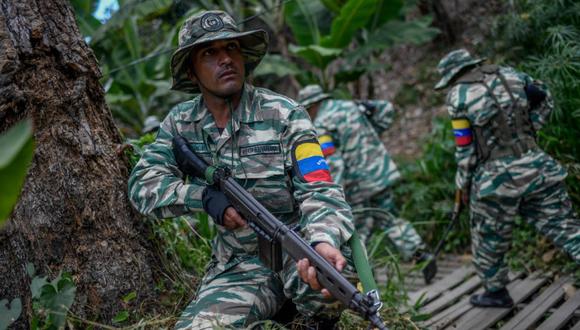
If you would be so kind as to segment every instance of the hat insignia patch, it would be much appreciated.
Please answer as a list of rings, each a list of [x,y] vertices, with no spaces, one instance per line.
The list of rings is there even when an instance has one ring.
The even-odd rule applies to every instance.
[[[224,24],[223,21],[220,16],[217,15],[212,13],[208,13],[204,15],[203,15],[201,19],[201,27],[205,30],[211,32],[219,31],[219,30],[223,28]]]

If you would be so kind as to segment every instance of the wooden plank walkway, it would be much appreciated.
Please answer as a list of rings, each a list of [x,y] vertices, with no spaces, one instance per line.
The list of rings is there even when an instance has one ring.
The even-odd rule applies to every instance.
[[[428,319],[418,324],[423,329],[460,329],[479,330],[488,329],[511,330],[559,330],[580,330],[580,289],[573,287],[574,279],[567,276],[559,277],[539,272],[530,274],[518,273],[510,273],[510,281],[508,288],[515,304],[513,308],[478,308],[471,305],[468,298],[473,294],[483,292],[481,282],[469,260],[463,256],[444,256],[442,260],[438,261],[439,273],[434,282],[429,285],[424,284],[421,272],[416,270],[406,275],[405,282],[409,291],[408,306],[419,306],[418,313],[429,315]],[[402,266],[407,271],[413,270],[411,266]],[[387,281],[378,277],[379,282]],[[402,312],[410,307],[401,308]]]

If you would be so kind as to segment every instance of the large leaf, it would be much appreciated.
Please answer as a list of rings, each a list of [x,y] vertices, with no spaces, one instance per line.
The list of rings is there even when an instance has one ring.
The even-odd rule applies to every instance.
[[[372,31],[381,26],[387,22],[398,17],[403,6],[403,0],[378,0],[374,15],[372,17],[367,25],[367,30]]]
[[[342,6],[344,6],[348,0],[321,0],[325,7],[332,11],[333,13],[338,14],[340,13]]]
[[[283,57],[279,55],[266,55],[261,62],[258,67],[254,70],[253,75],[255,77],[266,75],[274,75],[278,77],[283,77],[289,75],[293,75],[298,74],[300,70],[296,66],[295,64],[289,61]]]
[[[22,309],[22,304],[20,298],[14,298],[10,304],[8,304],[8,300],[4,299],[0,300],[0,330],[4,330],[7,329],[9,325],[16,321],[16,319],[20,316]]]
[[[398,44],[413,44],[418,45],[432,40],[440,31],[430,26],[432,19],[429,15],[412,21],[390,21],[374,31],[369,36],[367,42],[348,54],[347,59],[350,63],[368,57],[373,52],[379,50],[383,50]]]
[[[327,32],[325,28],[328,24],[329,20],[331,17],[330,12],[324,7],[320,1],[316,0],[295,0],[285,4],[285,18],[293,33],[294,37],[299,45],[306,45],[319,44],[321,35]]]
[[[70,276],[66,273],[61,276],[59,275],[56,279],[42,287],[40,296],[38,300],[39,304],[47,310],[49,311],[49,322],[57,328],[65,327],[66,315],[72,304],[76,293],[76,288]]]
[[[316,45],[301,46],[289,45],[289,51],[299,56],[307,61],[311,64],[321,69],[325,69],[328,64],[342,53],[342,49],[336,48],[328,48]]]
[[[330,48],[342,48],[349,45],[355,33],[366,25],[375,12],[378,0],[349,0],[341,9],[340,15],[333,20],[331,31],[330,35],[323,38],[320,43],[323,46]]]
[[[11,212],[13,207],[16,203],[27,172],[28,168],[33,156],[34,144],[32,136],[32,125],[30,121],[26,120],[15,125],[0,137],[0,227]]]

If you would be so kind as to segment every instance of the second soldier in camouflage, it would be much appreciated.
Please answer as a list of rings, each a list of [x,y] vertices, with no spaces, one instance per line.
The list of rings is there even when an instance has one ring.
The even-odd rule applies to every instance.
[[[343,185],[347,200],[355,213],[355,225],[357,232],[365,243],[373,229],[380,229],[394,246],[405,261],[414,258],[420,261],[428,260],[430,256],[425,250],[427,248],[411,223],[399,217],[393,199],[392,187],[400,178],[400,173],[385,147],[379,136],[392,122],[395,110],[390,102],[377,100],[361,102],[331,99],[330,95],[325,93],[319,85],[309,85],[299,92],[299,102],[308,109],[318,133],[323,152],[328,161],[334,181]],[[427,282],[435,275],[436,267],[432,262],[430,271],[425,273]]]
[[[521,216],[556,245],[568,253],[574,261],[580,263],[580,222],[574,211],[564,183],[566,171],[559,163],[540,149],[536,142],[536,134],[546,122],[553,107],[551,95],[544,84],[513,68],[494,65],[480,65],[483,59],[473,58],[464,48],[447,54],[439,63],[438,70],[443,77],[437,85],[436,90],[452,85],[447,97],[447,105],[456,140],[456,157],[458,165],[455,184],[463,193],[465,203],[469,203],[470,209],[473,259],[476,269],[484,284],[486,292],[472,296],[471,301],[474,305],[484,307],[508,307],[514,304],[506,288],[508,281],[508,268],[503,257],[510,247],[515,217]]]

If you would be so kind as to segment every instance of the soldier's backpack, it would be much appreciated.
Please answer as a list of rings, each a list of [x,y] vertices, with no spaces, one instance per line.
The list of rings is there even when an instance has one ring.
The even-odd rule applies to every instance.
[[[500,72],[500,67],[496,65],[484,65],[475,68],[468,73],[457,79],[455,83],[474,84],[481,84],[487,90],[487,94],[493,101],[497,107],[498,111],[490,120],[491,132],[497,139],[498,145],[490,148],[485,140],[483,132],[484,127],[474,126],[475,139],[478,156],[479,161],[493,160],[501,157],[510,156],[522,157],[521,155],[531,149],[537,148],[534,132],[529,115],[528,108],[519,106],[513,92],[505,78]],[[485,75],[493,75],[497,76],[508,94],[510,99],[510,103],[508,107],[503,107],[491,89],[485,82]],[[513,121],[509,122],[508,117],[513,112]]]
[[[392,104],[388,101],[384,100],[359,100],[355,102],[361,112],[363,112],[379,136],[386,130],[390,127],[393,121],[394,113],[394,108]]]

